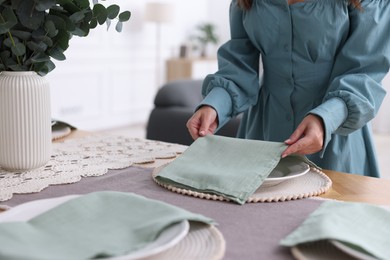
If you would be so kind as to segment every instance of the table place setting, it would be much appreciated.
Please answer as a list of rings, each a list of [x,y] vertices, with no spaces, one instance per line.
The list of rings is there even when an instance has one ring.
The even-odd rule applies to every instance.
[[[280,155],[287,146],[283,143],[240,139],[213,135],[209,135],[198,139],[176,159],[168,164],[156,168],[153,173],[153,178],[157,184],[174,192],[206,199],[232,201],[242,205],[247,202],[258,202],[287,201],[320,195],[329,189],[332,183],[330,179],[323,173],[320,168],[303,156],[292,155],[282,159]]]
[[[195,260],[244,259],[362,259],[389,258],[387,248],[389,209],[362,203],[356,204],[331,200],[337,192],[337,199],[349,198],[350,191],[379,196],[376,189],[366,190],[376,179],[334,172],[323,170],[302,156],[291,156],[281,159],[280,155],[286,145],[282,143],[239,139],[217,136],[208,136],[198,139],[190,146],[112,135],[90,135],[82,138],[69,139],[62,143],[55,143],[53,157],[49,165],[34,172],[19,173],[0,171],[0,196],[4,204],[0,205],[0,258],[7,253],[7,259],[25,259],[21,246],[29,245],[26,252],[44,254],[35,259],[46,259],[44,255],[54,253],[48,259],[86,259],[91,257],[71,257],[64,248],[74,247],[75,254],[86,254],[109,260],[134,259],[164,260],[177,259]],[[379,189],[382,193],[387,184],[380,181]],[[108,249],[101,253],[102,244],[107,245]],[[340,185],[342,179],[347,186]],[[327,175],[332,176],[333,184]]]
[[[225,249],[225,242],[221,234],[215,227],[216,222],[212,219],[160,201],[150,199],[131,193],[107,191],[90,193],[86,195],[72,195],[34,201],[22,204],[0,214],[0,257],[7,259],[90,259],[94,258],[116,260],[127,259],[166,259],[191,257],[191,251],[194,258],[203,256],[207,259],[221,259]]]
[[[384,207],[362,203],[350,202],[326,201],[317,209],[306,218],[302,224],[281,241],[281,245],[291,248],[291,252],[295,258],[300,260],[307,259],[316,259],[320,260],[333,259],[362,259],[366,260],[383,259],[390,259],[390,249],[389,245],[390,231],[390,207]]]

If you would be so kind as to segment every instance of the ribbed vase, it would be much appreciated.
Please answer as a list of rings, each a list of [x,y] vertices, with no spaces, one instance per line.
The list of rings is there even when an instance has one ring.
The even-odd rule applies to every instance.
[[[51,152],[51,119],[50,90],[49,83],[43,78],[33,71],[19,72],[2,71],[0,77],[0,167],[7,170],[14,171],[31,170],[43,166],[50,160]]]

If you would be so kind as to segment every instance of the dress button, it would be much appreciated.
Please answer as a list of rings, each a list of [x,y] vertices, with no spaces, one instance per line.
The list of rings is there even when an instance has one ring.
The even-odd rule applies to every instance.
[[[292,117],[291,114],[286,114],[286,117],[285,117],[287,121],[291,121]]]

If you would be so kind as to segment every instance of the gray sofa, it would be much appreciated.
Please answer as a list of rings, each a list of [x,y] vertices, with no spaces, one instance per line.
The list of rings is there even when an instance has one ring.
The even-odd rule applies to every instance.
[[[160,88],[154,100],[154,107],[149,117],[147,125],[146,134],[147,139],[190,145],[193,141],[193,140],[187,130],[186,123],[202,100],[201,92],[202,80],[192,80],[188,79],[169,82]],[[238,129],[240,119],[237,117],[228,122],[224,127],[219,130],[216,134],[226,136],[234,137]]]

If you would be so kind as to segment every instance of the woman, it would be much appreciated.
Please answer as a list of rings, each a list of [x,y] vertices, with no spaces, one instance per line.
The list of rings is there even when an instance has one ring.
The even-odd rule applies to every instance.
[[[369,122],[375,116],[386,93],[380,83],[389,70],[390,56],[390,0],[232,0],[230,11],[231,39],[218,50],[219,69],[215,74],[206,76],[203,87],[204,100],[187,124],[190,134],[194,139],[214,132],[224,125],[229,119],[243,112],[243,116],[238,134],[240,138],[285,142],[288,146],[281,156],[284,157],[293,153],[303,154],[323,168],[369,176],[380,177]],[[259,60],[260,56],[265,70],[259,78]]]

